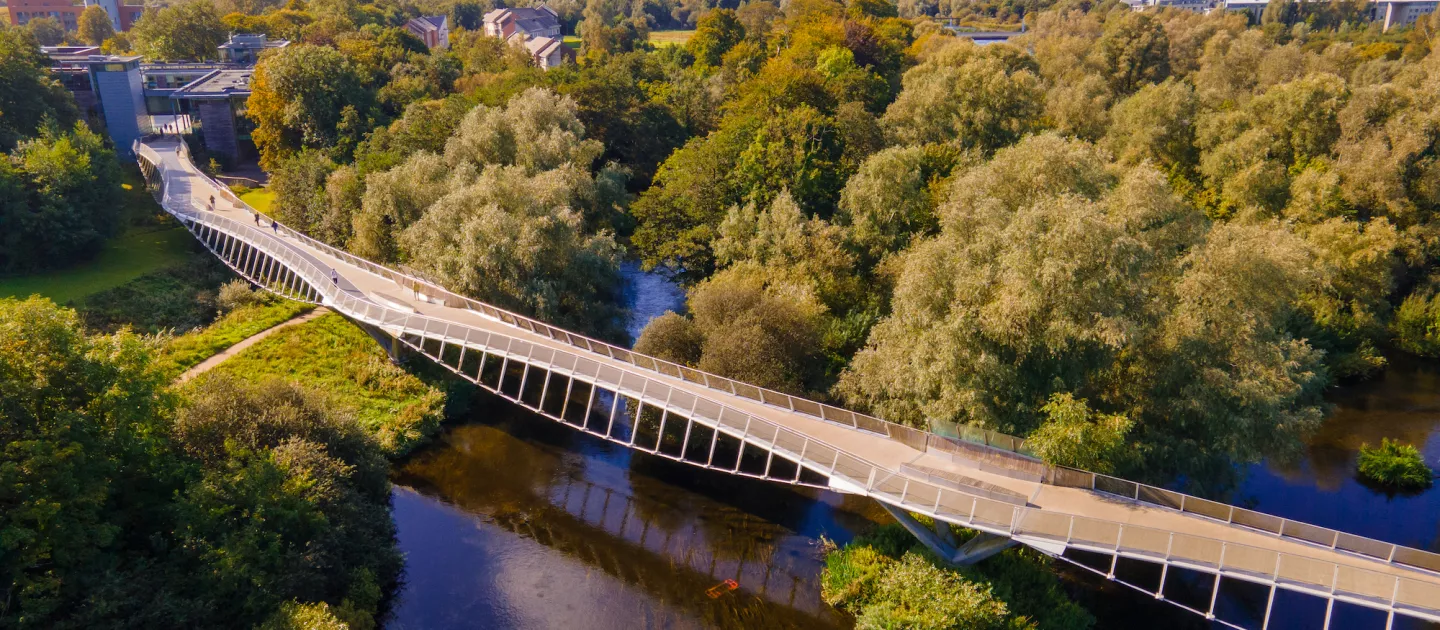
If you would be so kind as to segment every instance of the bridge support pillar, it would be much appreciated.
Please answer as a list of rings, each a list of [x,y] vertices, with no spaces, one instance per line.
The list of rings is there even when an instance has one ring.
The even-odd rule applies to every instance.
[[[981,532],[964,544],[957,546],[955,540],[948,524],[936,520],[934,530],[925,526],[904,510],[882,502],[882,506],[904,527],[932,552],[952,565],[965,566],[976,564],[1019,543],[1007,537]],[[942,526],[945,533],[940,533]]]
[[[394,335],[389,332],[375,326],[362,322],[350,320],[363,330],[377,342],[385,351],[393,364],[398,365],[402,364],[406,357],[406,346]]]

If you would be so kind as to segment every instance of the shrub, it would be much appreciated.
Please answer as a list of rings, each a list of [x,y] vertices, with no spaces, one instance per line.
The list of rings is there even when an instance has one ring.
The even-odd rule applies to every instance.
[[[238,278],[221,285],[216,302],[222,313],[226,313],[242,307],[265,304],[271,302],[271,297],[267,294],[253,289],[248,281]]]
[[[1385,438],[1378,448],[1372,448],[1367,445],[1362,445],[1358,463],[1358,472],[1361,480],[1389,489],[1400,490],[1420,490],[1430,487],[1433,482],[1434,473],[1425,463],[1420,453],[1416,447]]]
[[[1415,293],[1406,297],[1396,312],[1391,328],[1395,345],[1402,350],[1419,356],[1432,357],[1440,356],[1440,296]]]
[[[1008,614],[1007,606],[994,596],[990,587],[964,578],[957,573],[939,568],[915,553],[907,553],[900,561],[892,563],[876,582],[876,592],[872,602],[857,617],[857,628],[863,630],[901,628],[916,630],[980,630],[1005,627]]]

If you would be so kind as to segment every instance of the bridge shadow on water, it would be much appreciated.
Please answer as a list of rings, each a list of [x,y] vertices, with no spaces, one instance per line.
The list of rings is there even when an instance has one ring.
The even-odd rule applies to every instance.
[[[484,393],[467,421],[448,428],[438,441],[402,463],[395,474],[395,510],[402,550],[407,553],[407,577],[389,627],[548,627],[572,616],[587,620],[583,627],[844,628],[852,622],[820,600],[818,578],[823,561],[816,539],[823,535],[843,543],[884,516],[878,505],[865,499],[727,475],[637,452],[573,430]],[[706,593],[729,578],[739,585],[734,592]],[[536,586],[517,596],[514,589],[528,581]],[[538,614],[531,608],[543,602],[547,608]]]

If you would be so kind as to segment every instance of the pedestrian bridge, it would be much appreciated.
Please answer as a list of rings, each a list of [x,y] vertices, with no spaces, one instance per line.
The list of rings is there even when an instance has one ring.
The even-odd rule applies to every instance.
[[[420,354],[484,388],[572,428],[655,455],[727,473],[868,496],[880,502],[929,545],[957,563],[975,561],[1017,542],[1063,559],[1231,627],[1261,627],[1286,613],[1284,603],[1296,592],[1322,599],[1327,628],[1337,610],[1359,607],[1375,611],[1376,627],[1388,628],[1404,617],[1440,622],[1440,554],[1361,537],[1103,475],[1048,465],[1025,455],[1020,440],[984,431],[945,437],[673,364],[582,336],[454,294],[430,282],[351,255],[259,216],[193,165],[182,141],[161,136],[136,143],[136,156],[163,206],[230,267],[251,281],[289,298],[328,306],[368,330],[390,352]],[[1225,619],[1215,605],[1221,590],[1242,587],[1268,593],[1260,621]],[[946,524],[971,528],[986,534],[957,549]],[[933,532],[908,515],[912,513],[935,519]]]

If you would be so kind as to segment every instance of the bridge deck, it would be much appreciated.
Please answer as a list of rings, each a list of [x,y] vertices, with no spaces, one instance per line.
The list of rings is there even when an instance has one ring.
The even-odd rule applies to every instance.
[[[1082,516],[1124,525],[1134,525],[1282,553],[1323,562],[1323,572],[1330,572],[1333,564],[1419,581],[1427,592],[1440,595],[1440,574],[1432,573],[1191,514],[1158,507],[1089,490],[1048,485],[989,472],[861,430],[835,424],[657,372],[649,372],[646,377],[748,413],[820,441],[899,476],[903,466],[942,471],[992,485],[1028,497],[1029,506],[1048,513]],[[467,309],[429,302],[389,279],[353,265],[279,229],[283,242],[323,269],[334,269],[343,292],[394,308],[408,306],[421,315],[523,339],[537,345],[571,353],[584,353],[587,358],[628,371],[638,370],[634,365],[597,353],[593,353]],[[143,148],[162,170],[174,192],[188,194],[197,206],[203,206],[212,193],[216,201],[215,214],[253,226],[251,211],[227,201],[208,179],[198,174],[188,159],[177,152],[174,140],[148,142]],[[1394,597],[1388,584],[1335,587],[1337,591],[1354,591],[1366,599],[1391,601]],[[1440,616],[1440,599],[1421,610],[1433,610]],[[1328,575],[1311,583],[1331,582]]]

